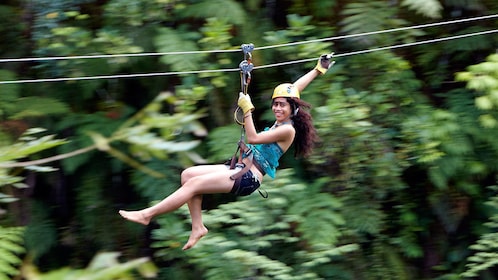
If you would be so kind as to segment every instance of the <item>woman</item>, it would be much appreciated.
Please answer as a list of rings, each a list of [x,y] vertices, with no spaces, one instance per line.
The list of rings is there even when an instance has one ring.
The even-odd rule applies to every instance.
[[[258,189],[265,173],[274,178],[279,158],[295,143],[295,154],[306,156],[311,152],[313,143],[316,139],[316,133],[309,113],[301,108],[309,109],[310,105],[300,99],[300,92],[314,79],[320,74],[324,74],[332,64],[330,60],[332,54],[321,56],[315,68],[301,77],[293,84],[281,84],[275,88],[272,98],[272,109],[276,120],[273,127],[257,134],[252,116],[254,107],[248,94],[240,94],[238,104],[244,113],[246,141],[254,156],[253,164],[237,181],[231,178],[240,171],[242,167],[231,169],[226,165],[203,165],[191,167],[184,170],[181,175],[181,187],[156,205],[137,211],[128,211],[120,210],[119,214],[125,219],[145,225],[149,224],[152,218],[158,215],[170,212],[177,209],[187,202],[192,222],[192,228],[191,235],[182,250],[191,249],[201,238],[207,234],[208,230],[202,222],[202,194],[227,193],[233,193],[237,195],[248,195]]]

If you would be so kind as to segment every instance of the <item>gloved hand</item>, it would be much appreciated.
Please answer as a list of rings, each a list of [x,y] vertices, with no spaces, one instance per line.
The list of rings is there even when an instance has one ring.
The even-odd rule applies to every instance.
[[[245,94],[241,92],[239,94],[238,105],[243,111],[244,114],[248,113],[246,112],[251,112],[255,109],[254,105],[253,105],[250,97],[249,94]]]
[[[334,53],[329,53],[331,54],[325,54],[321,55],[314,69],[318,70],[321,74],[325,74],[329,68],[333,66],[335,63],[335,61],[331,61],[330,59],[331,59]]]

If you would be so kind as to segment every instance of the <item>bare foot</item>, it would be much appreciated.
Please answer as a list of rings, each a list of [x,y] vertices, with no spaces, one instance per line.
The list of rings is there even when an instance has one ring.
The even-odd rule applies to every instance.
[[[187,242],[182,249],[185,250],[187,250],[191,248],[203,237],[208,233],[208,229],[206,227],[202,227],[201,229],[193,231],[192,232]]]
[[[142,224],[144,225],[148,225],[150,222],[150,218],[145,217],[145,215],[140,211],[131,211],[119,210],[119,214],[124,218],[130,221]]]

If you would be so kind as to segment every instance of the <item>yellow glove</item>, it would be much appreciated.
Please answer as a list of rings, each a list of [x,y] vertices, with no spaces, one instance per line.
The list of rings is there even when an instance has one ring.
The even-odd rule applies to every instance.
[[[248,112],[252,112],[255,108],[251,101],[249,94],[245,94],[241,92],[239,94],[238,105],[243,111],[244,115],[245,114]]]
[[[331,59],[334,53],[329,53],[331,54],[325,54],[321,55],[314,69],[319,71],[321,74],[325,74],[329,68],[333,66],[335,63],[335,61],[331,61],[330,59]]]

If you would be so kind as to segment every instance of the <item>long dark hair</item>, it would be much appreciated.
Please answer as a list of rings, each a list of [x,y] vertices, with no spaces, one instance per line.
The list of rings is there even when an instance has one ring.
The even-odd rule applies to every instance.
[[[291,106],[293,124],[296,131],[296,135],[294,141],[295,150],[294,155],[296,157],[301,156],[305,157],[311,154],[315,143],[318,141],[318,135],[314,126],[313,123],[312,117],[308,110],[311,109],[311,105],[308,103],[298,98],[294,98],[286,97],[286,98]]]

